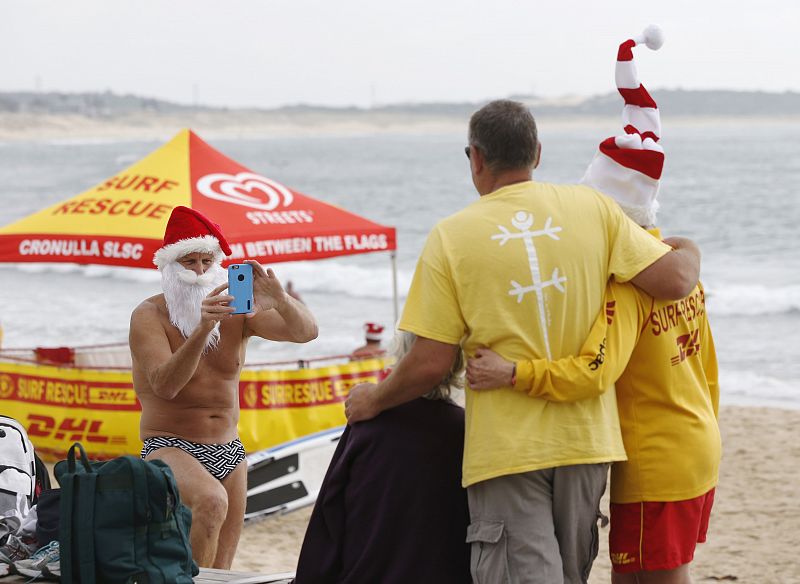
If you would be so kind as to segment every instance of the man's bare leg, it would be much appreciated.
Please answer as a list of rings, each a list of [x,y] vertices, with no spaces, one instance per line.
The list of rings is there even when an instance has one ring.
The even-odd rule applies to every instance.
[[[636,573],[624,574],[619,574],[612,571],[612,584],[692,584],[689,568],[689,564],[685,564],[673,570],[649,571],[641,571]]]
[[[221,526],[225,520],[228,509],[227,494],[221,483],[215,478],[191,455],[177,448],[160,448],[148,456],[147,460],[159,459],[169,465],[175,477],[182,502],[192,510],[192,523],[190,536],[193,558],[200,567],[214,567],[214,559],[216,555]]]
[[[646,572],[641,572],[638,574],[639,584],[692,584],[689,568],[689,564],[684,564],[678,568],[671,570],[666,570]]]
[[[219,569],[230,569],[235,555],[242,529],[246,504],[247,478],[247,461],[242,461],[233,472],[226,477],[221,483],[227,492],[228,504],[227,516],[220,530],[216,555],[213,567]]]

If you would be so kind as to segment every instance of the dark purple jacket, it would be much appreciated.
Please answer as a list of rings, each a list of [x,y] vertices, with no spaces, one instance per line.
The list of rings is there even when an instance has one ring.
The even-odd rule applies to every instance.
[[[347,427],[334,454],[310,520],[298,562],[295,584],[465,584],[471,582],[469,571],[469,548],[465,541],[469,517],[466,492],[460,485],[464,435],[464,409],[451,403],[420,398],[382,413],[374,419]]]

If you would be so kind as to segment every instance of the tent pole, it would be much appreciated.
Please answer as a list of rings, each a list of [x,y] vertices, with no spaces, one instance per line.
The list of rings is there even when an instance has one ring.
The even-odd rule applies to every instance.
[[[398,292],[397,277],[397,272],[396,251],[391,251],[390,254],[392,269],[393,300],[394,318],[392,329],[394,329],[397,325],[399,317]]]

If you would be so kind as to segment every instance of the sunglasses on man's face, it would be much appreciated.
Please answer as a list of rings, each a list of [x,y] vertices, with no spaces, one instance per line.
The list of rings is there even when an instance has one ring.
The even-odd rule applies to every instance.
[[[466,146],[464,149],[465,154],[468,159],[471,159],[471,148],[470,146]]]

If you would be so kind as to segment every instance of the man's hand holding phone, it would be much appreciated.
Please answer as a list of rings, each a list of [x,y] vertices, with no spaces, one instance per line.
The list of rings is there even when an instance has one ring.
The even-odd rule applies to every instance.
[[[291,300],[290,296],[287,294],[271,267],[265,270],[261,264],[254,260],[246,260],[245,264],[252,267],[253,279],[254,311],[250,316],[258,312],[280,307]]]
[[[222,294],[223,291],[228,288],[228,284],[221,284],[211,291],[203,300],[201,306],[201,325],[204,325],[210,329],[217,323],[231,315],[234,309],[229,304],[234,298],[227,294]]]

